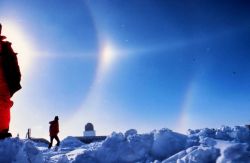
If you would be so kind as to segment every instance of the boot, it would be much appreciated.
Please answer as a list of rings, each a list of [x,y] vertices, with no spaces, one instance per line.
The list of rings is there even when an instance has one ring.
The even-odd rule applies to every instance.
[[[1,131],[0,132],[0,139],[4,139],[7,138],[12,137],[12,134],[8,132],[8,129],[6,129]]]
[[[51,149],[52,145],[52,143],[50,143],[48,147],[48,149]]]

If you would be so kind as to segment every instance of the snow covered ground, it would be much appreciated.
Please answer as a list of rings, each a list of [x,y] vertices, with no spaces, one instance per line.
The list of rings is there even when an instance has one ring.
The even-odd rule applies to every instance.
[[[54,148],[48,150],[46,144],[40,143],[35,143],[29,140],[21,140],[17,138],[6,139],[0,141],[0,162],[3,163],[56,163],[100,163],[98,162],[110,163],[149,162],[156,163],[220,163],[250,163],[250,131],[244,127],[237,126],[235,127],[224,127],[217,129],[209,129],[189,130],[187,135],[180,134],[167,129],[162,129],[158,131],[153,131],[147,134],[137,134],[137,131],[132,129],[123,134],[124,133],[114,133],[108,136],[106,140],[89,144],[84,144],[74,137],[68,137],[64,139],[58,149]]]

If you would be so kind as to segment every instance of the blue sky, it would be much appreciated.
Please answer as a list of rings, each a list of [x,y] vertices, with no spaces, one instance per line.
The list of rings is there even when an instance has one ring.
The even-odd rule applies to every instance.
[[[104,0],[100,1],[90,0],[63,1],[59,0],[49,1],[15,0],[11,1],[0,0],[0,21],[3,25],[3,32],[13,44],[14,48],[18,55],[22,72],[22,83],[23,89],[16,94],[14,98],[15,105],[12,110],[11,132],[25,134],[27,128],[32,128],[33,137],[48,137],[48,123],[55,115],[59,115],[61,127],[61,138],[70,135],[81,135],[85,125],[88,121],[94,123],[98,135],[109,134],[113,131],[124,131],[131,128],[136,128],[140,132],[144,132],[165,127],[184,133],[188,128],[219,127],[223,125],[242,125],[249,123],[250,89],[250,42],[249,38],[250,30],[250,5],[248,1],[170,1],[155,1],[151,0],[141,1]]]

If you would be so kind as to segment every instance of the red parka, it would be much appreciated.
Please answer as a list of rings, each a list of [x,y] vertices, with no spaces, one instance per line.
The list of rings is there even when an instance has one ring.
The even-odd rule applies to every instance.
[[[57,136],[57,135],[59,132],[59,125],[58,120],[54,120],[49,122],[50,126],[49,130],[50,134],[50,136]]]

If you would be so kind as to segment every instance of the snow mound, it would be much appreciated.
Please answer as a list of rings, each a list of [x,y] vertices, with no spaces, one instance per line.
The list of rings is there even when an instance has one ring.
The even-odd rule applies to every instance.
[[[125,132],[125,136],[126,138],[130,136],[136,135],[137,133],[138,132],[134,129],[131,129]]]
[[[65,147],[75,148],[79,147],[85,144],[81,142],[81,141],[74,137],[70,136],[69,136],[67,137],[63,140],[62,141],[60,144],[61,148],[67,148]]]
[[[242,142],[246,142],[250,143],[250,133],[248,128],[241,126],[236,126],[232,128],[227,126],[224,126],[218,129],[207,129],[209,128],[194,130],[190,130],[188,131],[188,135],[193,136],[208,137],[216,139],[224,140],[229,141]]]
[[[152,155],[153,157],[161,160],[162,159],[169,157],[174,154],[184,149],[185,149],[187,142],[187,136],[182,134],[176,133],[168,129],[162,129],[162,130],[154,132],[154,140],[152,146],[152,151],[151,149]]]
[[[142,161],[146,160],[149,155],[153,140],[153,135],[151,134],[140,135],[136,134],[131,135],[126,138],[122,133],[112,133],[111,137],[110,135],[105,141],[104,140],[98,148],[89,150],[88,149],[82,154],[77,157],[75,163],[82,162],[113,162],[133,162]]]
[[[119,162],[124,163],[145,163],[143,162],[152,163],[204,163],[250,163],[250,150],[249,146],[250,140],[250,132],[248,128],[239,126],[231,127],[224,126],[218,129],[209,129],[209,128],[193,130],[189,130],[187,135],[174,132],[168,129],[155,130],[149,133],[143,134],[138,134],[134,128],[123,133],[113,133],[101,142],[94,142],[90,144],[85,144],[74,137],[68,137],[62,141],[60,147],[58,148],[47,149],[47,145],[39,143],[35,143],[29,140],[22,140],[15,138],[0,140],[0,162],[25,163],[83,163],[98,163],[102,162],[107,163],[115,163]]]
[[[43,158],[40,152],[33,142],[31,141],[22,141],[17,138],[13,138],[15,139],[7,139],[0,141],[0,162],[3,163],[7,162],[18,163],[22,163],[31,162],[40,163],[44,162]]]
[[[247,144],[243,143],[239,143],[231,145],[224,150],[222,154],[218,159],[218,163],[230,163],[228,162],[235,163],[250,163],[250,152],[247,150],[248,146]]]

